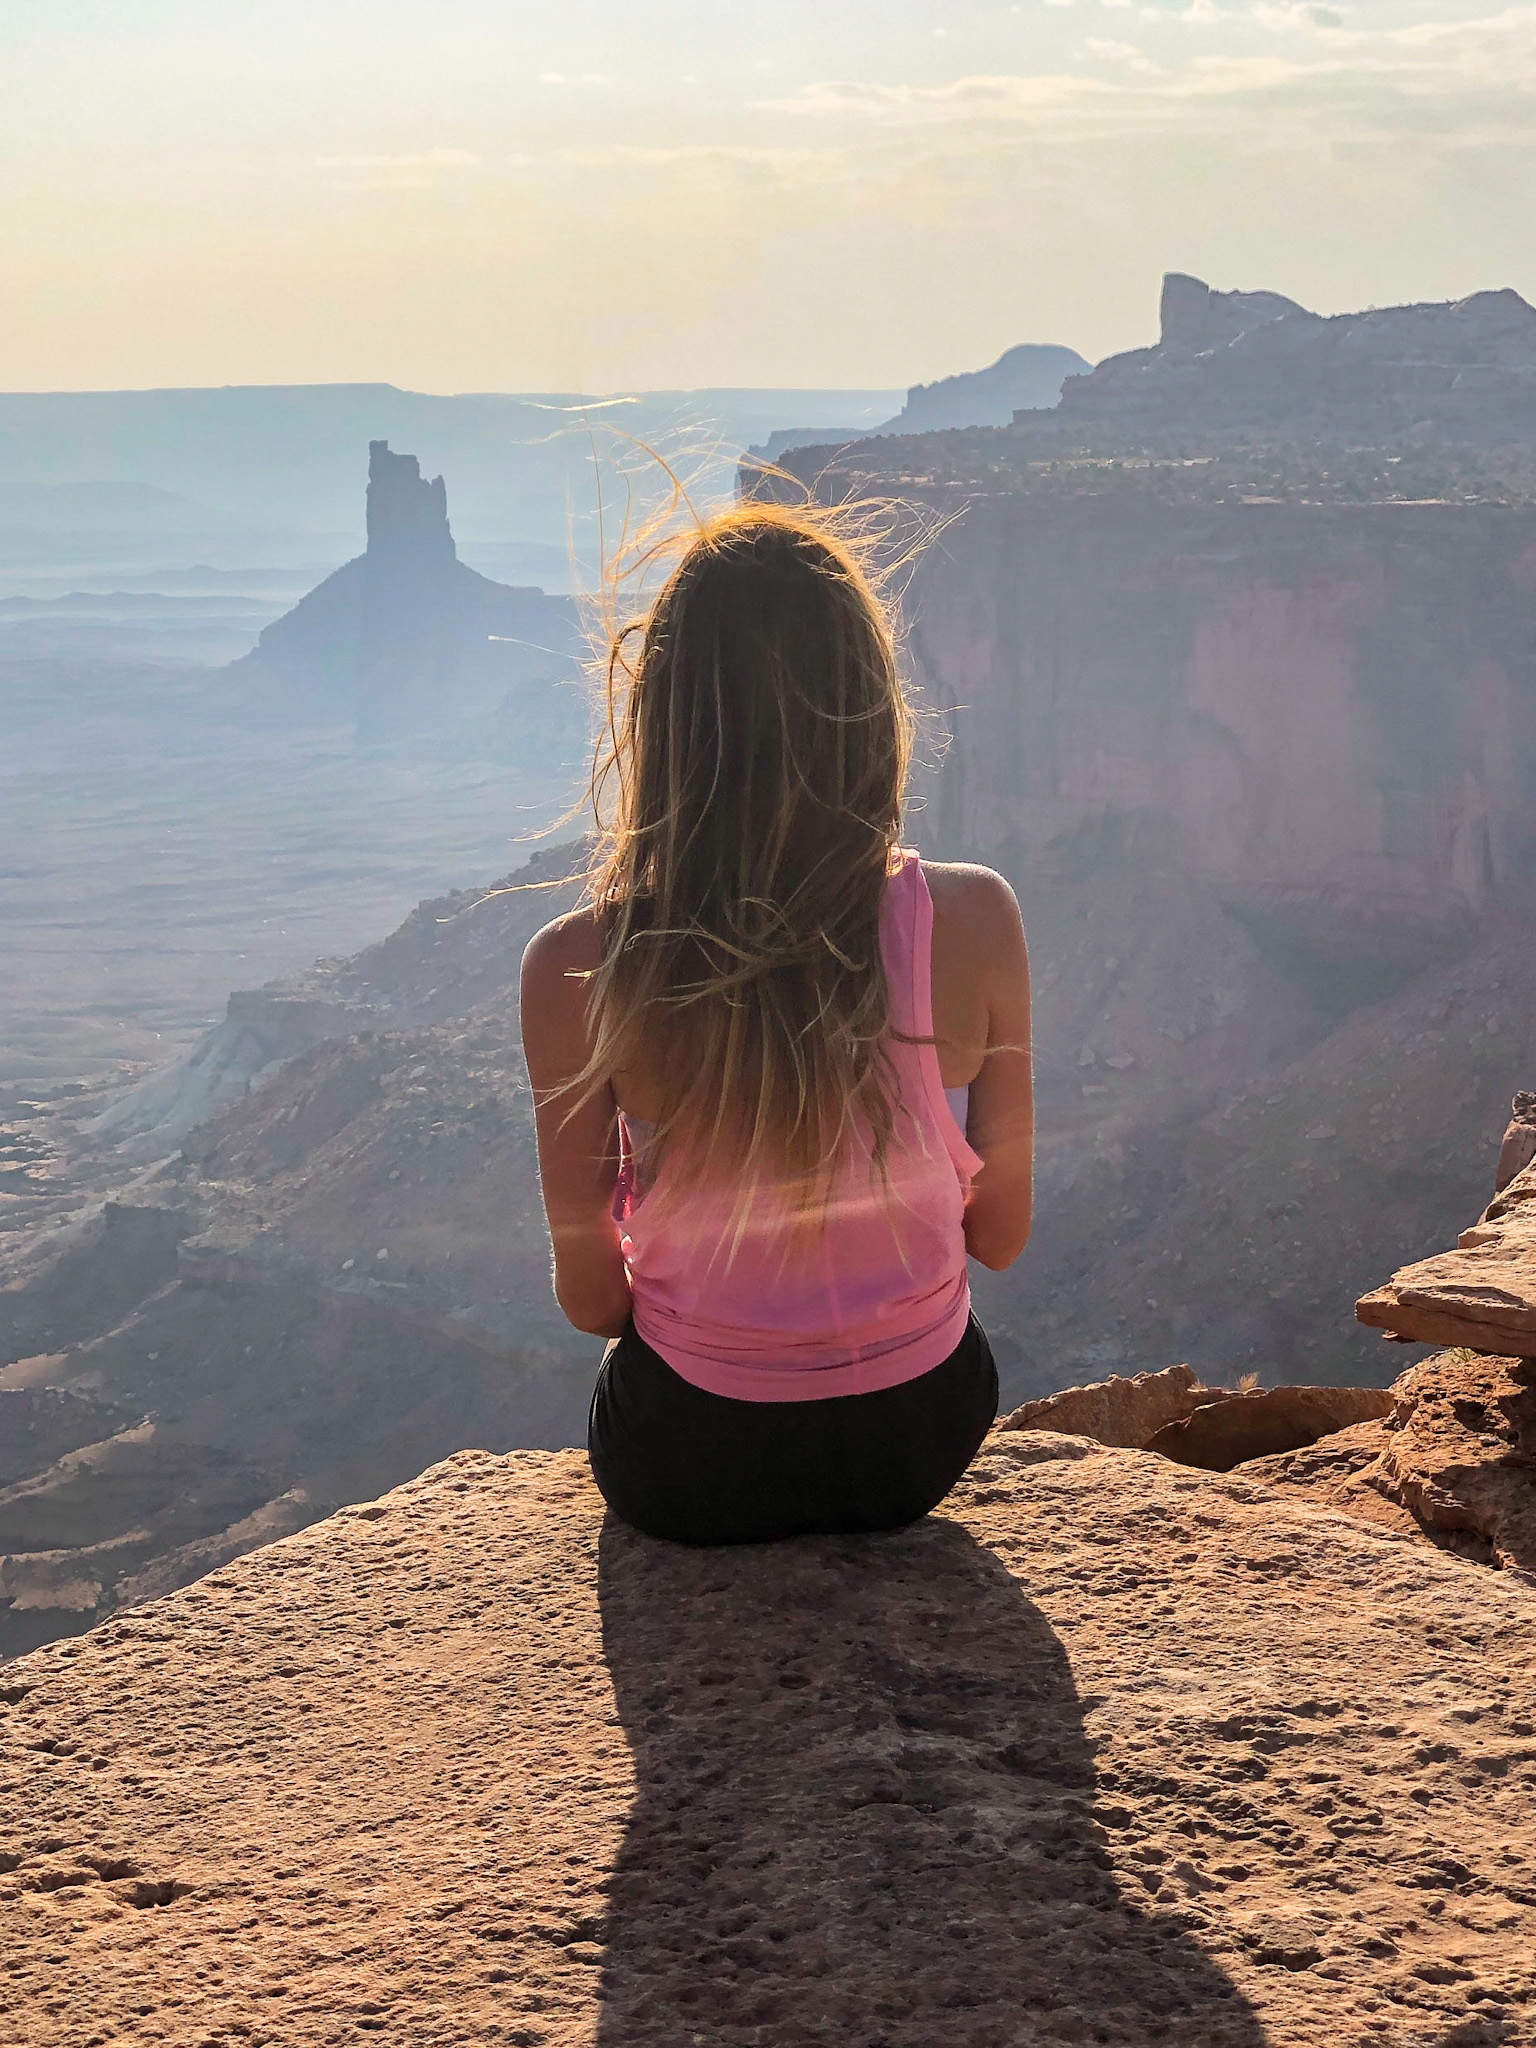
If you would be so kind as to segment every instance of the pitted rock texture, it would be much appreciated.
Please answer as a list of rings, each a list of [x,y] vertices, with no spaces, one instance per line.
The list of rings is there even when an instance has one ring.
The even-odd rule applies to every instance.
[[[646,1541],[606,1518],[578,1453],[462,1454],[394,1493],[248,1556],[192,1588],[13,1664],[0,1688],[0,1904],[8,2041],[25,2048],[152,2043],[512,2043],[560,2048],[1006,2048],[1072,2042],[1223,2048],[1455,2048],[1536,2042],[1535,1595],[1523,1582],[1290,1507],[1276,1491],[1059,1436],[995,1436],[943,1512],[899,1535],[701,1553]]]
[[[1384,1427],[1381,1459],[1370,1474],[1371,1484],[1387,1498],[1403,1505],[1429,1530],[1469,1536],[1484,1544],[1487,1561],[1536,1575],[1536,1361],[1482,1357],[1453,1350],[1423,1360],[1394,1383],[1394,1410]]]
[[[1294,1450],[1242,1461],[1243,1477],[1282,1488],[1292,1500],[1341,1513],[1494,1567],[1536,1574],[1536,1368],[1530,1360],[1482,1356],[1453,1348],[1422,1360],[1405,1371],[1385,1394],[1359,1390],[1384,1408],[1381,1419],[1363,1419]],[[1343,1390],[1295,1390],[1338,1397]]]

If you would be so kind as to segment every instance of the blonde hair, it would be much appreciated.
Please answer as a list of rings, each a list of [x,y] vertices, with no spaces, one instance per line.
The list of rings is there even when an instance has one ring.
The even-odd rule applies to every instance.
[[[594,762],[591,793],[599,830],[588,883],[604,934],[601,963],[590,979],[587,1091],[640,1064],[660,1099],[654,1158],[677,1148],[693,1181],[727,1186],[738,1233],[758,1187],[784,1188],[799,1215],[821,1213],[855,1125],[870,1133],[875,1174],[883,1180],[897,1102],[886,1045],[892,1022],[879,942],[881,900],[899,838],[915,721],[899,676],[894,627],[863,545],[838,533],[835,516],[750,501],[698,523],[645,618],[610,629],[605,666],[606,718]]]

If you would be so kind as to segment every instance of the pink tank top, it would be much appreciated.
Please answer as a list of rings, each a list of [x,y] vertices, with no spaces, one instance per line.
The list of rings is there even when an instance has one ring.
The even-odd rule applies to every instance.
[[[820,1240],[785,1254],[785,1207],[765,1189],[733,1256],[719,1196],[688,1188],[685,1163],[663,1157],[653,1186],[642,1187],[636,1159],[637,1128],[620,1114],[621,1166],[614,1211],[632,1287],[635,1330],[681,1376],[709,1392],[751,1400],[806,1400],[879,1390],[914,1378],[947,1358],[966,1330],[970,1304],[962,1221],[970,1180],[982,1163],[959,1129],[944,1093],[933,1033],[931,973],[932,901],[917,853],[904,849],[881,906],[880,938],[893,1026],[921,1043],[890,1042],[899,1091],[896,1126],[888,1153],[889,1192],[870,1173],[867,1151],[857,1150],[838,1175]]]

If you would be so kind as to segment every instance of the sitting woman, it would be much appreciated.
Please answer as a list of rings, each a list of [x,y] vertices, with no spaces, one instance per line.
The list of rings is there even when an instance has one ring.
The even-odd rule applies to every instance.
[[[710,520],[691,540],[643,623],[616,637],[609,659],[609,736],[594,787],[612,789],[587,907],[551,923],[529,944],[522,968],[522,1023],[559,1305],[576,1329],[611,1338],[590,1407],[589,1450],[595,1480],[613,1511],[643,1532],[698,1545],[895,1528],[932,1510],[966,1470],[996,1413],[999,1386],[988,1341],[971,1311],[966,1254],[997,1270],[1016,1259],[1030,1232],[1033,1133],[1027,961],[1018,908],[1007,882],[986,868],[928,862],[899,843],[914,722],[899,679],[892,625],[854,553],[811,517],[747,505]]]

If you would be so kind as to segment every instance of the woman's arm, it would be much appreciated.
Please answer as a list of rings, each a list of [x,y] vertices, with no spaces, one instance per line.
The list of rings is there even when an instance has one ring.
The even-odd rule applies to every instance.
[[[608,1338],[622,1334],[630,1316],[630,1288],[611,1207],[618,1174],[617,1105],[607,1085],[573,1109],[577,1092],[571,1085],[590,1057],[586,976],[598,962],[598,934],[590,914],[577,912],[542,929],[527,946],[521,970],[521,1020],[524,1051],[534,1098],[541,1187],[552,1243],[554,1291],[561,1310],[576,1329]]]
[[[1034,1136],[1029,969],[1022,923],[1016,898],[1005,880],[989,870],[970,870],[964,912],[965,940],[979,971],[987,1018],[986,1054],[970,1090],[966,1136],[985,1164],[974,1181],[965,1216],[966,1250],[983,1265],[998,1271],[1010,1265],[1024,1249],[1031,1229]]]

